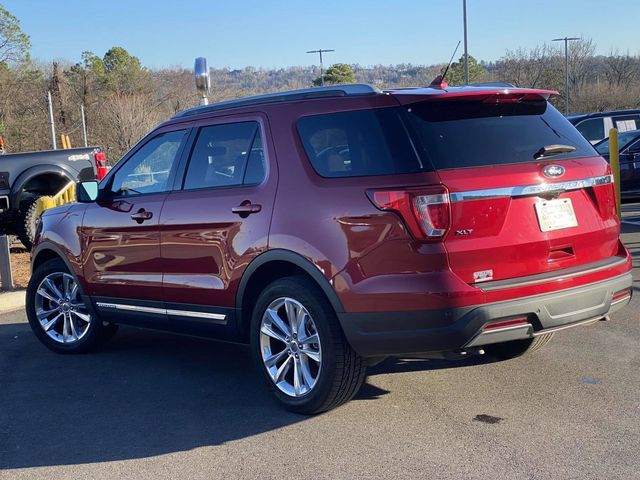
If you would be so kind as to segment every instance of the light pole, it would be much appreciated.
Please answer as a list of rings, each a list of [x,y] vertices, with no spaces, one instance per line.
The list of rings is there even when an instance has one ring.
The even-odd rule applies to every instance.
[[[467,32],[467,9],[466,4],[467,4],[466,0],[463,0],[463,18],[464,40],[464,79],[465,85],[469,85],[468,57],[468,53]]]
[[[560,41],[564,41],[565,63],[565,113],[568,114],[569,112],[569,81],[568,58],[568,41],[581,40],[577,37],[564,37],[562,38],[552,39],[553,42]]]
[[[336,50],[330,49],[320,49],[316,50],[308,51],[305,53],[312,54],[319,53],[320,67],[320,75],[321,85],[324,85],[323,72],[323,59],[322,54],[325,53],[329,52],[333,52]]]

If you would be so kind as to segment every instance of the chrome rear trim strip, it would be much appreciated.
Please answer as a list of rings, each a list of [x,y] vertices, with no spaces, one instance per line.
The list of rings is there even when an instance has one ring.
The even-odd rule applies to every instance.
[[[587,265],[531,275],[526,277],[518,277],[509,279],[470,284],[484,291],[492,291],[527,286],[572,278],[612,268],[626,263],[626,258],[613,257]]]
[[[457,202],[471,200],[482,200],[494,198],[516,197],[531,196],[545,193],[569,191],[609,184],[613,182],[613,178],[610,174],[605,176],[601,176],[563,182],[545,183],[535,185],[503,187],[499,188],[457,192],[450,192],[450,196],[451,202]]]
[[[543,329],[533,333],[534,338],[535,337],[555,332],[564,330],[578,326],[583,326],[598,322],[603,319],[607,314],[601,315],[591,318],[584,320],[566,324],[554,327]]]
[[[106,309],[128,311],[143,313],[189,317],[214,320],[222,322],[226,319],[226,315],[222,314],[204,312],[169,309],[132,305],[99,302],[95,302],[99,308]]]

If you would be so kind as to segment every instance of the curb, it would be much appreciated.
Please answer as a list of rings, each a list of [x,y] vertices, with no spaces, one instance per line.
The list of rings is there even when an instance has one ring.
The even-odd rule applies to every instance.
[[[12,312],[18,310],[23,309],[25,305],[25,300],[26,290],[16,290],[14,291],[0,292],[0,314],[5,313]]]

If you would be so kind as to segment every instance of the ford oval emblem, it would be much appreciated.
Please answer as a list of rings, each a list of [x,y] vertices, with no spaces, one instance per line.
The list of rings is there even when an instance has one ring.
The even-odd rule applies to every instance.
[[[557,178],[562,176],[565,172],[565,168],[559,165],[548,165],[543,168],[543,175],[549,178]]]

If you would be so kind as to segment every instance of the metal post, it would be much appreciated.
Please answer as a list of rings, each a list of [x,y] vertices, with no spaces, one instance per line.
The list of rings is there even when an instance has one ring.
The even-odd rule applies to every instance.
[[[620,174],[619,153],[618,130],[615,128],[611,128],[609,132],[609,159],[612,173],[614,180],[614,186],[616,197],[616,203],[618,215],[621,216],[621,206],[620,183]]]
[[[466,0],[463,0],[463,17],[464,39],[464,79],[465,85],[469,85],[468,55],[467,29],[467,4]]]
[[[552,39],[552,41],[564,41],[565,59],[565,114],[569,113],[570,104],[569,95],[569,80],[568,57],[568,41],[579,40],[579,37],[564,37],[562,38]]]
[[[55,129],[53,111],[51,94],[49,90],[47,93],[48,105],[49,118],[51,137],[52,143],[52,147],[55,151],[57,148],[55,133]]]
[[[81,116],[83,133],[84,145],[86,147],[88,146],[87,133],[86,124],[85,113],[83,104],[81,104]]]
[[[5,290],[13,290],[13,282],[10,258],[10,254],[8,237],[5,235],[0,235],[0,289]]]

